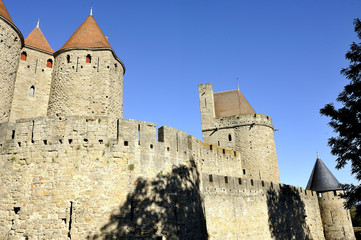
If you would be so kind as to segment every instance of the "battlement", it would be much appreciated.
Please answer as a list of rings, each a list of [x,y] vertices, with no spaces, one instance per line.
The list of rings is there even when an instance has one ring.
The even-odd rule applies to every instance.
[[[193,160],[198,162],[202,169],[210,173],[217,173],[230,174],[234,176],[240,176],[242,172],[241,155],[237,152],[229,149],[225,149],[212,145],[207,144],[180,130],[165,126],[158,129],[158,137],[156,125],[149,122],[127,119],[118,119],[116,134],[110,134],[108,127],[108,119],[105,117],[83,117],[73,116],[60,119],[55,117],[42,117],[30,119],[20,119],[15,124],[9,123],[0,124],[0,153],[7,155],[10,159],[15,153],[21,158],[27,158],[29,152],[38,153],[42,151],[49,152],[80,151],[106,151],[109,157],[116,157],[120,154],[125,154],[149,156],[147,166],[156,166],[156,169],[160,170],[165,166],[169,166],[181,164],[185,161]],[[144,163],[139,162],[140,166]]]
[[[344,194],[344,191],[342,190],[335,190],[333,191],[324,192],[322,193],[318,193],[318,198],[319,196],[320,201],[329,201],[340,200],[342,195]]]
[[[272,189],[278,192],[281,188],[286,186],[294,191],[300,193],[298,194],[304,198],[312,198],[313,200],[317,200],[317,193],[314,191],[306,190],[301,187],[299,187],[268,181],[264,181],[256,179],[251,179],[231,176],[217,175],[205,173],[202,175],[203,191],[208,194],[215,194],[238,195],[246,195],[265,194],[268,190]]]
[[[211,83],[207,83],[203,84],[204,83],[198,85],[198,89],[201,90],[208,89],[213,91],[212,88],[212,87]]]

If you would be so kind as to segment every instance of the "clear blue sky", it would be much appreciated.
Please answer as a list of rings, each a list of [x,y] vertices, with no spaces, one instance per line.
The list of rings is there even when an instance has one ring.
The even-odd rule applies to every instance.
[[[236,77],[239,77],[240,89],[257,112],[269,115],[273,118],[274,127],[280,130],[275,135],[281,179],[283,183],[305,187],[314,164],[317,152],[341,183],[356,182],[347,169],[339,171],[335,170],[335,157],[331,155],[326,141],[333,133],[331,128],[327,126],[329,119],[320,116],[319,109],[329,102],[333,102],[347,81],[338,72],[349,63],[343,58],[352,41],[357,41],[353,28],[353,19],[361,16],[361,0],[272,0],[130,0],[94,0],[94,17],[109,40],[111,45],[127,68],[124,80],[124,117],[156,123],[158,127],[165,125],[180,129],[202,140],[197,87],[200,83],[211,82],[215,92],[236,89]],[[40,27],[55,51],[59,49],[89,14],[91,0],[64,0],[60,1],[38,0],[3,0],[15,23],[26,37],[36,25],[36,20],[40,18]]]

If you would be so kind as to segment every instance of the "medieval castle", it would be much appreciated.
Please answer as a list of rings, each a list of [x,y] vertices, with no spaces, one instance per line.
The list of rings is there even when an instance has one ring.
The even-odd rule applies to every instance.
[[[179,130],[164,126],[158,129],[155,124],[137,120],[123,119],[123,78],[125,66],[111,47],[91,14],[61,48],[54,52],[38,26],[25,39],[13,22],[2,0],[0,2],[0,239],[196,239],[307,239],[328,240],[355,239],[349,213],[344,208],[338,181],[318,158],[306,189],[280,183],[272,120],[269,116],[256,113],[239,90],[214,93],[210,83],[198,85],[203,137],[203,142]]]

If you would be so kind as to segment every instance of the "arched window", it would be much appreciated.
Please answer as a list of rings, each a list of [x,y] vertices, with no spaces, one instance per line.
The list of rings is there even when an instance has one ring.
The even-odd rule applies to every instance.
[[[86,63],[91,63],[91,56],[89,53],[86,57]]]
[[[27,53],[26,52],[22,52],[21,55],[21,60],[26,61],[27,59]]]
[[[45,65],[49,68],[52,68],[53,64],[53,63],[52,59],[48,59],[47,61],[47,65]]]
[[[228,136],[229,141],[232,141],[232,137],[230,133]]]
[[[33,84],[30,88],[30,92],[29,92],[31,96],[34,96],[35,92],[35,88]]]
[[[70,64],[70,55],[67,55],[66,59],[68,64],[69,62]]]

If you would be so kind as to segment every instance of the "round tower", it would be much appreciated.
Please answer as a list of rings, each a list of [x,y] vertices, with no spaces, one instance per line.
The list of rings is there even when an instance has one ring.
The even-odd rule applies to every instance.
[[[92,15],[90,15],[68,40],[63,47],[54,54],[55,58],[55,62],[47,115],[62,118],[69,115],[86,116],[107,116],[109,131],[116,131],[116,120],[122,118],[123,92],[123,77],[125,70],[124,64],[116,55]]]
[[[18,28],[14,24],[2,0],[0,0],[0,30],[1,34],[0,39],[0,94],[1,98],[0,105],[0,123],[9,121],[11,107],[13,96],[16,77],[16,73],[18,68],[19,63],[20,51],[24,44],[24,40],[22,34]]]
[[[54,59],[53,54],[54,52],[40,29],[39,20],[37,25],[25,40],[25,47],[21,50],[20,61],[15,86],[10,118],[10,122],[14,122],[18,119],[23,118],[32,118],[46,116],[49,97],[53,66]]]
[[[271,117],[261,114],[257,114],[247,100],[239,90],[226,91],[214,93],[211,84],[207,83],[205,86],[202,84],[198,86],[200,103],[202,125],[203,141],[225,148],[233,149],[240,152],[242,161],[243,172],[240,174],[248,178],[257,179],[276,182],[280,182],[277,157],[274,138],[274,130]]]
[[[350,215],[349,210],[344,208],[344,203],[345,201],[341,196],[343,192],[338,181],[322,161],[318,156],[316,162],[307,185],[306,190],[317,191],[321,216],[325,238],[327,240],[355,240],[355,238]]]

